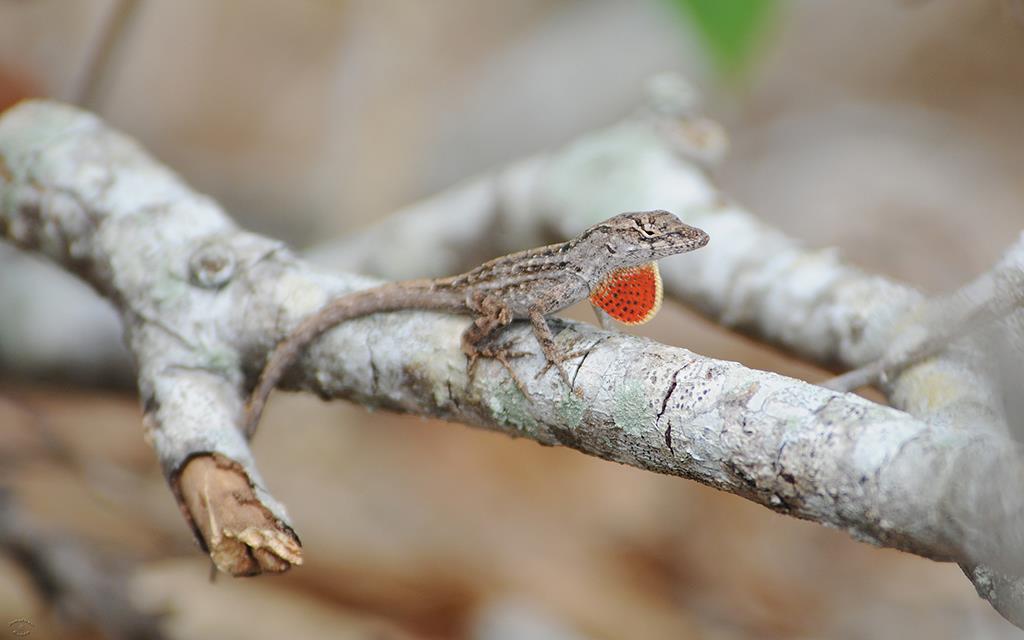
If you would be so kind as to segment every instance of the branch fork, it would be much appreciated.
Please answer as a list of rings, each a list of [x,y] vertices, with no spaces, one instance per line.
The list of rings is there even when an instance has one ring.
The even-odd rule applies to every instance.
[[[1011,621],[1024,625],[1023,582],[1024,496],[1001,488],[1022,486],[1024,469],[988,373],[955,349],[934,354],[929,385],[898,372],[885,387],[896,408],[646,340],[565,320],[559,339],[587,347],[566,365],[585,401],[566,391],[554,371],[535,377],[545,363],[539,352],[511,363],[531,397],[528,402],[497,363],[483,362],[471,383],[458,341],[467,319],[428,312],[398,312],[351,320],[323,335],[285,377],[282,386],[383,408],[462,422],[662,473],[690,478],[784,513],[845,530],[858,539],[961,565],[980,593]],[[185,518],[219,569],[233,575],[280,572],[302,562],[302,547],[285,509],[265,488],[239,424],[244,399],[267,353],[299,320],[332,297],[376,283],[371,278],[318,271],[274,241],[239,229],[213,201],[194,192],[134,143],[89,114],[53,102],[31,101],[0,114],[0,234],[20,248],[46,256],[99,291],[118,311],[136,367],[146,432]],[[703,251],[663,261],[666,295],[687,302],[718,321],[821,363],[858,367],[883,357],[895,318],[906,316],[924,300],[916,290],[845,266],[833,252],[810,251],[723,199],[679,146],[666,141],[657,119],[692,116],[663,112],[592,134],[554,154],[530,158],[395,215],[386,230],[372,229],[323,252],[352,269],[404,263],[390,258],[410,233],[448,250],[442,269],[452,274],[464,266],[450,258],[486,248],[493,256],[544,239],[544,228],[566,237],[615,211],[666,208],[715,238]],[[527,326],[512,325],[508,337],[534,349]],[[500,238],[521,246],[505,247],[487,231],[496,225],[509,231]],[[457,212],[460,225],[442,224]],[[375,241],[388,233],[391,247]]]

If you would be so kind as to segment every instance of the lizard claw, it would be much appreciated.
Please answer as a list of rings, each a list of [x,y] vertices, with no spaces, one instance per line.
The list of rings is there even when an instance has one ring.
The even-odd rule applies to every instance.
[[[535,376],[535,379],[540,379],[553,367],[557,369],[559,376],[567,388],[571,389],[577,396],[582,397],[582,391],[574,387],[563,365],[567,361],[575,359],[583,356],[589,351],[583,350],[560,355],[554,359],[548,359],[546,363]]]

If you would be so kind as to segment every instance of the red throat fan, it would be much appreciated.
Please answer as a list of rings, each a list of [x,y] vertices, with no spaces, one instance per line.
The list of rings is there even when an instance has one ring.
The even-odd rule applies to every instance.
[[[602,309],[618,322],[629,325],[638,325],[649,321],[659,309],[662,301],[662,283],[659,270],[656,263],[652,262],[641,266],[618,269],[609,274],[592,292],[590,296],[591,303]]]

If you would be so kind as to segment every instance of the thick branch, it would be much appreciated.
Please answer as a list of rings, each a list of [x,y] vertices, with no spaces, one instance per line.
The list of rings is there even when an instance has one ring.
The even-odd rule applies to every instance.
[[[256,261],[278,245],[240,232],[215,204],[189,190],[175,175],[154,162],[130,140],[105,128],[94,116],[54,103],[26,102],[6,111],[0,119],[0,232],[20,247],[43,254],[84,280],[114,304],[120,314],[131,352],[135,357],[147,431],[187,519],[223,570],[240,575],[254,572],[249,558],[231,552],[242,535],[254,557],[275,554],[278,561],[258,563],[266,569],[279,569],[301,561],[300,549],[283,508],[264,490],[247,445],[234,426],[241,403],[239,356],[224,345],[220,332],[228,328],[221,321],[233,297],[218,290],[238,265]],[[259,520],[254,523],[251,509],[237,500],[207,503],[209,484],[188,481],[206,474],[183,474],[187,461],[208,455],[231,464],[223,464],[252,495],[240,501],[258,504]],[[203,527],[212,518],[221,523],[246,523],[242,530]],[[222,254],[220,239],[229,244]],[[196,512],[199,504],[210,511]]]

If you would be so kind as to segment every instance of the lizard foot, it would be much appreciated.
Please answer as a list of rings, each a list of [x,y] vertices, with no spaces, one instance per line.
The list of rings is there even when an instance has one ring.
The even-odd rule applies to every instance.
[[[507,348],[507,344],[496,347],[475,348],[472,353],[467,353],[467,371],[469,384],[472,385],[475,377],[476,366],[481,357],[496,360],[504,367],[522,394],[529,397],[526,387],[511,365],[510,360],[517,358],[534,355],[527,351],[513,351]]]
[[[589,349],[583,349],[563,354],[558,354],[548,358],[545,364],[535,376],[535,379],[539,379],[545,375],[552,367],[556,368],[561,379],[568,389],[572,390],[577,396],[582,397],[582,391],[574,387],[563,365],[567,361],[573,360],[585,356],[589,351]]]

